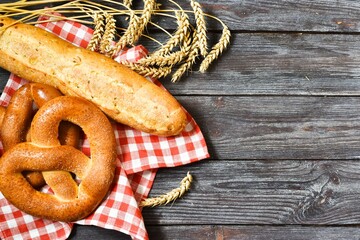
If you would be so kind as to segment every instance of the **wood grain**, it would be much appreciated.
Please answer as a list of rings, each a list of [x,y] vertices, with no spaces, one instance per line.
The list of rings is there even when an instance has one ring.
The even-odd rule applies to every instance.
[[[359,97],[331,97],[275,96],[194,96],[190,97],[179,96],[178,98],[183,105],[193,116],[201,128],[209,146],[212,158],[219,159],[321,159],[359,159],[360,153],[360,120],[359,110],[360,102]]]
[[[10,73],[7,71],[1,68],[0,69],[0,92],[3,92],[5,85],[9,77]]]
[[[281,95],[314,95],[319,96],[342,95],[353,95],[358,96],[360,92],[359,75],[360,57],[360,35],[322,34],[298,34],[292,33],[288,34],[276,33],[242,33],[232,35],[232,42],[230,48],[214,63],[206,74],[199,73],[196,65],[191,73],[177,84],[171,84],[169,80],[163,80],[166,87],[175,95]]]
[[[169,78],[160,80],[173,95],[288,95],[321,96],[356,96],[360,95],[360,86],[359,82],[360,76],[360,36],[356,34],[281,33],[270,32],[266,33],[255,33],[233,33],[230,47],[210,68],[205,74],[200,73],[198,69],[201,58],[197,60],[193,69],[177,84],[171,83]],[[153,42],[144,39],[141,43],[148,48],[150,52],[159,46]],[[219,34],[209,33],[209,46],[213,45],[219,39]],[[167,37],[162,34],[152,34],[156,39],[165,42]]]
[[[183,198],[168,206],[143,210],[147,225],[191,225],[195,224],[206,225],[228,224],[233,225],[255,224],[276,225],[292,224],[311,225],[347,225],[360,223],[360,201],[359,197],[360,161],[296,161],[292,160],[286,161],[230,161],[218,160],[206,161],[175,169],[163,169],[159,171],[151,193],[152,197],[164,193],[178,184],[176,180],[189,171],[193,174],[195,180],[190,191]]]
[[[217,225],[203,225],[181,226],[174,225],[170,226],[149,226],[148,229],[150,239],[162,240],[171,239],[179,239],[180,235],[182,240],[210,240],[214,239],[239,240],[267,240],[271,239],[282,240],[288,240],[291,233],[291,240],[302,240],[306,239],[319,240],[323,240],[325,236],[327,240],[357,240],[360,233],[359,228],[353,226],[345,227],[334,227],[330,228],[326,227],[287,226],[281,226],[277,227],[273,226],[261,226],[257,225],[253,226],[239,226]],[[69,239],[76,239],[75,236],[82,239],[96,239],[94,234],[101,233],[103,238],[109,240],[124,240],[129,238],[117,234],[111,235],[105,230],[89,226],[79,226],[78,228],[82,230],[76,235]]]
[[[323,227],[315,227],[293,226],[281,226],[277,227],[271,226],[220,226],[220,227],[215,227],[214,233],[215,232],[217,238],[212,239],[243,240],[267,240],[271,239],[282,240],[288,240],[290,235],[292,240],[302,240],[307,239],[320,240],[324,239],[331,240],[358,240],[359,232],[359,227],[333,227],[329,228]]]
[[[230,29],[238,31],[281,31],[302,32],[306,31],[319,32],[358,32],[360,24],[360,2],[349,0],[336,1],[326,0],[315,1],[307,0],[302,1],[290,0],[284,0],[280,1],[274,0],[244,0],[240,1],[236,0],[223,0],[217,1],[199,0],[199,2],[207,13],[218,16],[229,25]],[[220,30],[220,26],[209,20],[208,28]],[[190,9],[189,1],[178,1],[184,9]],[[163,24],[166,24],[166,20],[162,20]]]

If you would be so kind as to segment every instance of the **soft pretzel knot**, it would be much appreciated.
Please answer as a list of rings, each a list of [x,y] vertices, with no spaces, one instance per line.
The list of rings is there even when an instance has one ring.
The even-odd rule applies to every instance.
[[[36,108],[40,108],[45,102],[62,95],[60,91],[53,87],[48,85],[36,83],[28,83],[19,88],[13,95],[7,108],[0,108],[0,134],[4,151],[6,151],[17,144],[32,139],[28,131]],[[70,145],[76,147],[79,145],[80,131],[79,126],[64,121],[60,123],[59,132],[59,139],[62,144]],[[30,184],[36,188],[42,187],[45,183],[43,176],[40,172],[30,172],[25,174],[26,177]],[[50,178],[54,178],[59,179],[64,173],[57,172],[53,174],[46,173],[46,176],[50,182]],[[70,192],[67,191],[63,193],[69,196]],[[33,109],[33,103],[35,103],[35,109]]]
[[[81,219],[89,215],[97,207],[107,194],[114,178],[116,161],[116,146],[114,132],[109,120],[95,105],[81,98],[66,96],[59,96],[45,103],[36,113],[31,123],[30,131],[31,141],[19,143],[7,150],[0,159],[0,190],[9,202],[21,210],[31,215],[52,220],[69,222]],[[68,121],[81,127],[89,140],[91,155],[90,158],[74,147],[61,144],[58,138],[59,124],[63,121]],[[47,184],[54,190],[54,194],[47,194],[36,190],[31,186],[22,173],[26,171],[36,171],[45,173],[53,171],[63,171],[75,174],[80,181],[79,185],[69,173]],[[66,197],[58,196],[55,189],[64,185],[71,194]]]

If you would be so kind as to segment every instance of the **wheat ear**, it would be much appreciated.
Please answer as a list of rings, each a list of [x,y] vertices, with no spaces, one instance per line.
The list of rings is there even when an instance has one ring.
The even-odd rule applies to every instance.
[[[174,189],[168,193],[165,194],[157,197],[144,199],[139,203],[140,207],[153,207],[161,205],[165,205],[176,200],[176,199],[180,198],[188,191],[189,191],[193,179],[192,175],[188,172],[186,177],[181,181],[180,186],[179,188]]]
[[[230,43],[230,39],[231,35],[230,31],[227,26],[224,26],[219,42],[213,46],[211,51],[209,53],[203,60],[200,65],[200,69],[199,67],[200,72],[204,73],[208,68],[213,61],[217,59],[228,46]]]
[[[171,82],[176,82],[180,80],[184,73],[190,69],[192,69],[191,68],[195,62],[199,54],[199,46],[198,35],[196,31],[193,32],[193,37],[192,39],[189,37],[188,41],[192,41],[191,43],[187,42],[186,43],[183,47],[183,51],[184,51],[188,54],[186,60],[179,67],[172,76]]]
[[[206,56],[207,54],[207,36],[206,23],[204,17],[204,13],[199,3],[194,0],[191,0],[191,5],[193,9],[196,22],[196,31],[198,36],[197,37],[199,42],[199,46],[200,52],[202,56]]]
[[[155,0],[144,0],[144,8],[141,16],[138,22],[137,28],[133,31],[132,39],[133,37],[133,43],[136,43],[140,38],[149,22],[151,18],[153,11],[156,9],[157,5]]]
[[[93,18],[94,20],[94,31],[91,39],[87,47],[87,49],[93,51],[97,51],[99,48],[102,37],[104,33],[105,24],[104,23],[104,19],[105,21],[104,15],[103,15],[99,13],[95,13]]]
[[[128,67],[141,75],[146,76],[144,77],[160,78],[164,77],[170,74],[172,70],[172,68],[168,66],[160,67],[154,67],[141,65],[137,63],[132,63],[124,61],[125,62],[120,62],[124,65]]]
[[[189,28],[190,24],[188,15],[185,12],[181,11],[176,11],[176,15],[178,27],[174,34],[173,35],[161,48],[154,52],[153,53],[152,55],[166,55],[170,53],[174,47],[179,45],[184,39],[184,38],[189,30]]]
[[[112,42],[115,37],[116,31],[116,22],[114,18],[111,14],[106,13],[105,16],[105,21],[106,25],[105,26],[105,30],[102,39],[100,43],[100,52],[105,55],[107,56],[111,56],[112,54],[113,49],[112,46]]]
[[[178,52],[174,52],[168,55],[162,56],[163,55],[157,56],[151,56],[144,58],[140,59],[137,63],[138,63],[145,66],[149,66],[154,65],[162,67],[166,66],[170,66],[171,67],[175,65],[180,63],[186,56],[186,54],[185,53],[181,51],[176,51]]]
[[[185,41],[189,40],[187,38],[189,31],[190,22],[187,14],[182,11],[176,11],[176,15],[178,27],[174,34],[160,49],[153,53],[148,57],[142,59],[138,61],[138,63],[146,66],[155,65],[162,67],[165,66],[173,66],[182,62],[186,57],[187,53],[181,45]],[[180,51],[171,52],[174,47],[180,45]]]
[[[138,25],[139,27],[140,18],[131,10],[129,14],[130,16],[129,24],[128,27],[124,33],[120,38],[118,42],[116,43],[115,48],[113,54],[113,56],[117,54],[120,50],[124,49],[127,45],[134,45],[135,43],[135,39],[132,37],[137,34],[138,34],[137,31]]]

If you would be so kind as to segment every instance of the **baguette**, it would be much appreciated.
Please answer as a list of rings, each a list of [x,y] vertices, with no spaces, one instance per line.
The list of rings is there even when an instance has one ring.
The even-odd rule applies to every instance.
[[[183,131],[186,124],[186,114],[179,102],[168,92],[130,69],[101,54],[77,47],[44,30],[28,24],[18,23],[12,19],[0,16],[0,67],[5,69],[29,81],[47,84],[57,88],[65,95],[82,97],[92,102],[111,118],[118,122],[147,133],[163,136],[169,136],[176,135]]]

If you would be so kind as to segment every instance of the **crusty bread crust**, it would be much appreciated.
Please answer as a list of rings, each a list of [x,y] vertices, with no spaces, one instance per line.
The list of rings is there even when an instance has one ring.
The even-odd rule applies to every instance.
[[[14,20],[7,18],[0,17],[0,67],[30,81],[48,84],[57,88],[66,95],[80,96],[94,103],[110,117],[116,121],[145,132],[157,135],[167,136],[179,134],[184,129],[186,122],[186,115],[183,109],[176,99],[168,92],[128,68],[101,54],[77,47],[42,29],[30,25],[18,23],[14,24]]]

